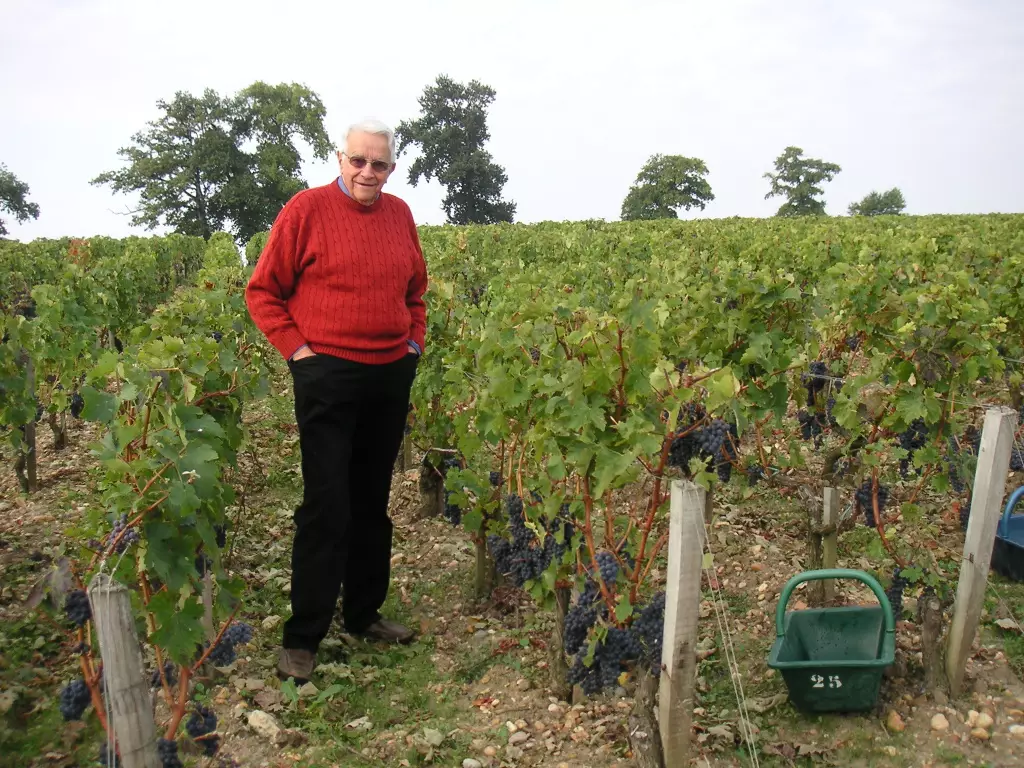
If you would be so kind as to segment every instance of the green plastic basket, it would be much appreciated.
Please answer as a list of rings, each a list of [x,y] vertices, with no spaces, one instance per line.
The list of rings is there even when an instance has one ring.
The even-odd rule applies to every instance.
[[[777,636],[769,655],[768,666],[780,671],[787,685],[791,702],[799,709],[810,712],[860,711],[871,709],[877,700],[884,670],[895,661],[895,624],[891,606],[879,583],[867,573],[850,569],[823,569],[803,572],[790,579],[782,591],[776,613]],[[801,583],[822,579],[856,579],[870,587],[879,600],[879,606],[830,607],[786,612],[786,606],[794,589]]]

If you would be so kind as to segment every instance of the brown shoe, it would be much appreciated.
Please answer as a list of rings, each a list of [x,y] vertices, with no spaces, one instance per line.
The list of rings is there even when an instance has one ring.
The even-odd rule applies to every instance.
[[[379,619],[357,634],[362,637],[393,643],[408,644],[414,639],[415,635],[414,631],[396,622],[385,619]]]
[[[277,669],[278,678],[286,680],[290,677],[294,678],[297,684],[302,685],[309,681],[315,667],[315,653],[304,649],[293,649],[281,648],[279,652],[279,659]]]

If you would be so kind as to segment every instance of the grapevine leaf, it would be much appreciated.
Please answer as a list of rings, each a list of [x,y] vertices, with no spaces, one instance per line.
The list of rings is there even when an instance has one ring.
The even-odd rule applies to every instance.
[[[708,390],[707,409],[712,412],[725,403],[731,402],[738,392],[741,386],[733,374],[731,368],[727,366],[721,369],[711,376],[706,382]]]
[[[481,530],[483,523],[483,513],[475,507],[464,512],[462,516],[462,523],[466,530],[472,533],[476,533]]]
[[[633,613],[633,607],[628,596],[624,594],[620,596],[615,609],[615,616],[618,622],[621,623],[625,622]]]
[[[82,420],[98,422],[106,424],[112,422],[118,407],[118,401],[115,395],[100,391],[88,385],[82,387],[80,391],[84,404],[81,416]]]
[[[119,354],[113,350],[108,350],[100,355],[95,366],[91,370],[88,375],[88,380],[91,381],[101,380],[113,373],[117,367],[120,360]]]
[[[200,601],[193,598],[178,601],[170,591],[164,591],[152,596],[148,607],[154,618],[156,628],[150,637],[152,643],[166,649],[172,660],[180,664],[186,664],[194,660],[197,646],[201,646],[204,640],[204,635],[202,621],[203,607]]]

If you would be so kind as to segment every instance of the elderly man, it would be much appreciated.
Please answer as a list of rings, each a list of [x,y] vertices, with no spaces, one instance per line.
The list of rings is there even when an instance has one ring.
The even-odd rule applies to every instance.
[[[278,676],[306,682],[314,669],[317,649],[328,631],[341,593],[342,615],[348,632],[384,641],[408,643],[415,633],[379,615],[390,583],[392,524],[388,512],[392,472],[406,423],[411,388],[425,341],[425,292],[428,279],[414,221],[407,203],[382,190],[395,167],[395,135],[386,125],[370,120],[351,126],[338,156],[340,176],[332,183],[298,192],[280,211],[245,293],[252,319],[287,362],[293,383],[304,493],[294,517],[296,528],[292,552],[291,616],[285,624],[278,665]]]

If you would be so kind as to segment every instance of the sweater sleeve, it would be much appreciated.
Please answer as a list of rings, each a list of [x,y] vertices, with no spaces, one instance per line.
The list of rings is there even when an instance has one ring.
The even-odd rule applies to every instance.
[[[250,314],[255,324],[286,360],[307,342],[296,325],[288,310],[287,301],[294,291],[302,259],[300,229],[298,212],[294,197],[278,215],[272,227],[267,242],[246,288],[245,297]]]
[[[417,256],[414,275],[409,284],[407,292],[406,300],[411,316],[410,336],[422,352],[425,348],[426,322],[426,305],[423,297],[428,285],[428,276],[415,222],[410,211],[408,211],[408,219],[411,235]]]

